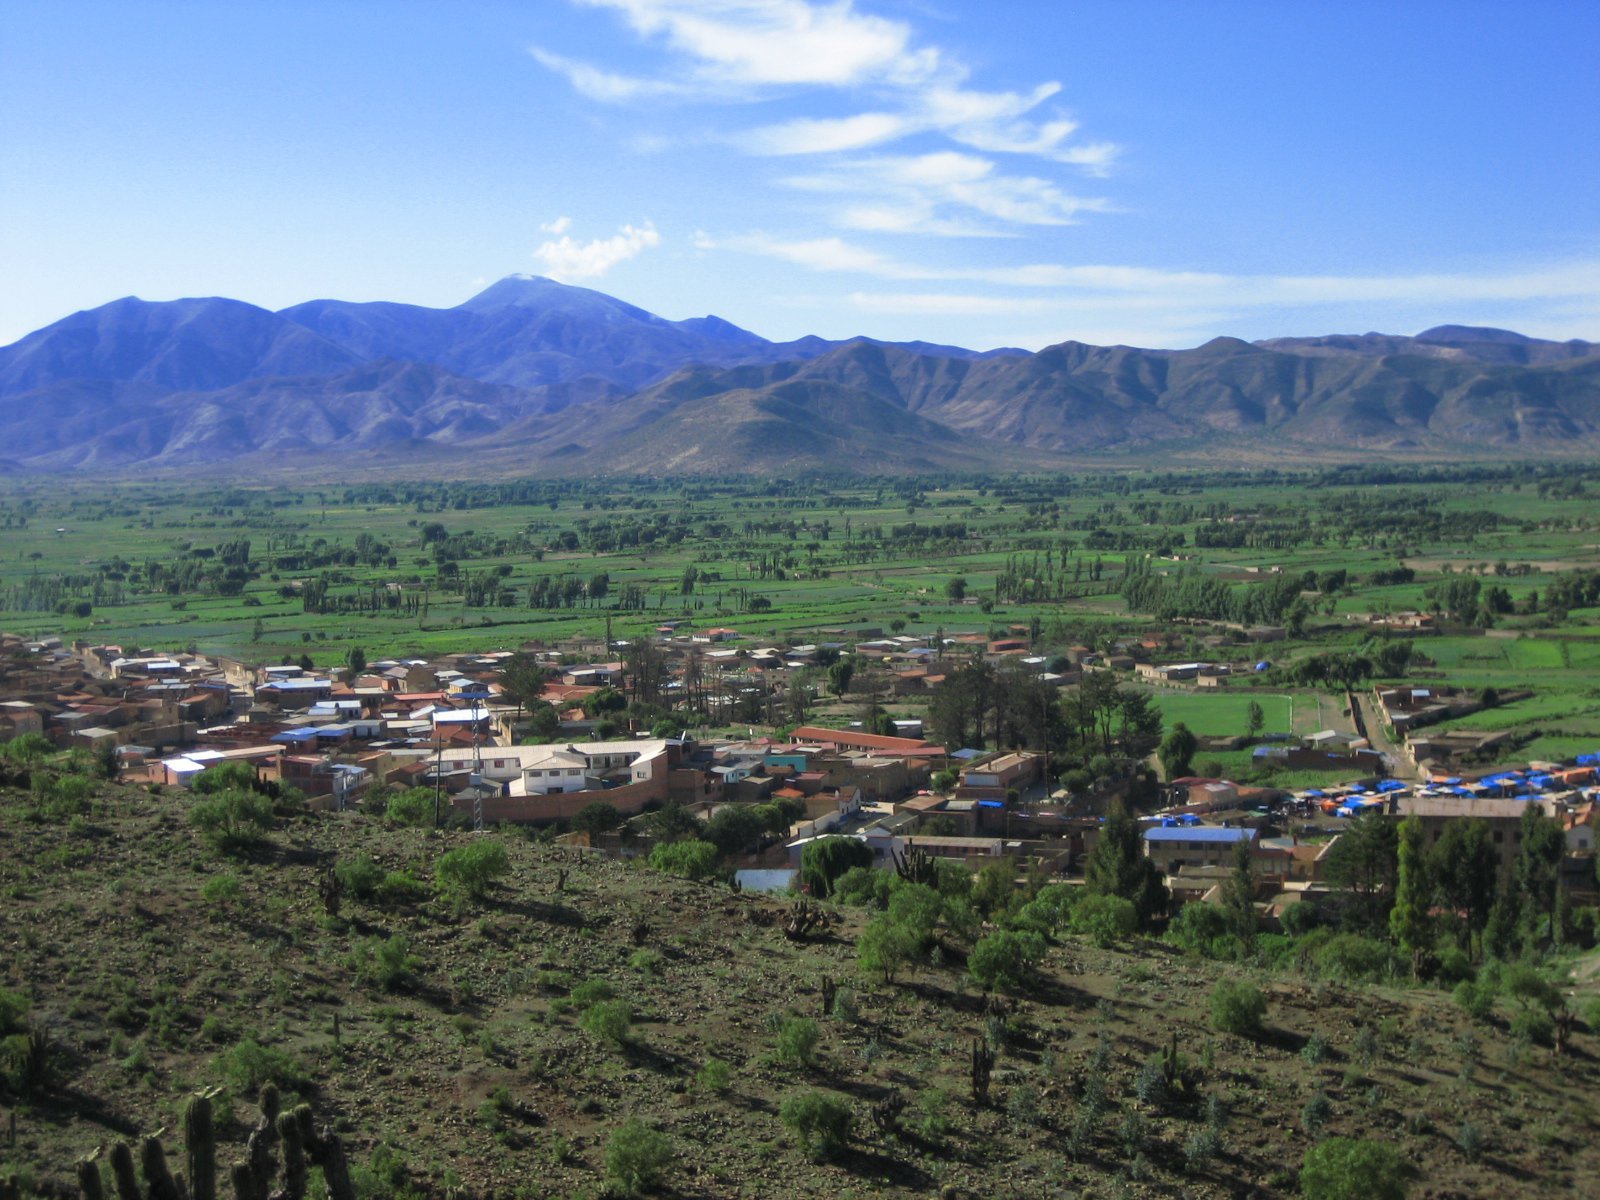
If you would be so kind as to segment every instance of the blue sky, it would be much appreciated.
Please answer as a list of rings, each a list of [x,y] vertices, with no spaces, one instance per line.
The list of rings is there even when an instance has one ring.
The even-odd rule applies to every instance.
[[[1543,337],[1600,339],[1599,5],[1590,0],[1339,2],[986,0],[459,0],[167,1],[9,0],[0,18],[0,345],[72,312],[123,296],[229,295],[274,309],[318,297],[452,306],[506,273],[539,273],[602,290],[673,319],[714,313],[776,340],[811,334],[1035,348],[1063,340],[1187,347],[1221,334],[1248,338],[1373,330],[1408,334],[1444,322],[1499,325]]]

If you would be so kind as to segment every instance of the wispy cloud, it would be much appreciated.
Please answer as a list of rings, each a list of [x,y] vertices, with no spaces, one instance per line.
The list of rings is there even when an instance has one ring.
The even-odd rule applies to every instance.
[[[815,272],[864,277],[891,286],[850,291],[845,299],[854,309],[877,316],[1051,317],[1057,329],[1049,337],[1014,336],[1016,344],[1041,345],[1068,335],[1084,340],[1152,345],[1190,344],[1265,312],[1323,314],[1347,310],[1364,312],[1368,320],[1404,320],[1410,314],[1458,314],[1447,319],[1505,320],[1532,314],[1549,336],[1592,337],[1600,321],[1600,260],[1498,272],[1377,275],[1255,275],[1173,270],[1129,265],[1036,263],[1005,266],[931,264],[883,254],[841,238],[784,239],[757,232],[714,240],[701,234],[701,245],[774,258]],[[1398,323],[1389,331],[1402,332],[1411,327]],[[911,291],[893,284],[923,285]]]
[[[982,177],[960,185],[911,173],[894,179],[890,172],[919,163],[912,157],[858,158],[859,153],[916,136],[942,138],[956,156],[966,151],[1026,158],[1054,167],[1071,166],[1087,176],[1106,175],[1118,155],[1117,147],[1107,142],[1077,143],[1078,121],[1056,106],[1062,85],[1048,80],[1021,90],[989,90],[972,85],[970,70],[944,48],[923,42],[908,23],[860,11],[853,0],[572,0],[580,5],[614,11],[641,40],[662,50],[670,61],[653,77],[618,73],[538,46],[531,51],[540,63],[566,77],[581,94],[608,103],[627,104],[665,96],[724,103],[771,99],[776,92],[797,107],[816,94],[860,109],[843,115],[806,113],[724,133],[725,142],[758,157],[824,157],[836,192],[856,192],[856,202],[834,207],[831,217],[844,228],[947,236],[1002,233],[1012,226],[1064,224],[1097,204],[1074,197],[1049,178],[1012,172],[991,159],[979,159]]]
[[[543,231],[560,236],[539,245],[533,256],[543,264],[543,273],[553,279],[565,282],[596,278],[603,275],[616,265],[660,244],[661,238],[651,222],[646,222],[641,226],[625,225],[612,237],[578,242],[566,233],[572,223],[569,217],[562,217],[541,227]]]

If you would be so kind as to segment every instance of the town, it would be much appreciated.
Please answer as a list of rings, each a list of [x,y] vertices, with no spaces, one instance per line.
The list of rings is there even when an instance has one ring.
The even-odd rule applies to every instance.
[[[1097,776],[1053,768],[1047,741],[1058,721],[1019,722],[989,750],[937,741],[928,702],[963,672],[986,671],[1044,706],[1082,708],[1085,695],[1157,686],[1213,697],[1281,630],[1251,630],[1240,663],[1160,661],[1168,643],[1150,635],[1100,654],[1080,645],[1039,653],[1024,626],[999,639],[968,633],[936,638],[839,628],[814,645],[749,645],[736,629],[669,622],[634,643],[577,637],[554,646],[366,662],[364,655],[331,672],[306,663],[250,664],[226,657],[0,635],[0,732],[93,757],[105,779],[181,790],[212,769],[235,764],[260,786],[293,790],[314,811],[383,810],[402,795],[423,806],[427,825],[523,826],[562,845],[622,857],[646,857],[662,840],[708,839],[718,847],[721,872],[744,887],[798,891],[804,847],[828,835],[858,839],[885,870],[915,851],[977,870],[1003,862],[1016,878],[1080,879],[1112,803],[1139,813],[1144,853],[1162,873],[1175,915],[1189,902],[1219,903],[1240,846],[1247,850],[1259,923],[1277,929],[1291,904],[1327,901],[1349,883],[1338,870],[1342,835],[1362,818],[1420,819],[1428,845],[1469,820],[1487,831],[1505,884],[1512,885],[1527,813],[1538,813],[1561,829],[1560,884],[1571,905],[1594,903],[1599,748],[1568,761],[1459,767],[1451,755],[1481,749],[1494,735],[1428,735],[1430,722],[1478,710],[1480,699],[1448,689],[1381,686],[1343,693],[1347,726],[1296,736],[1263,728],[1259,710],[1241,736],[1192,741],[1179,763],[1154,731],[1128,742]],[[1325,775],[1329,783],[1288,788],[1197,775],[1189,764],[1208,749],[1248,753],[1254,766]],[[834,725],[806,720],[807,712],[828,703],[827,688],[811,682],[820,664],[833,695]],[[1382,730],[1382,751],[1363,733],[1369,721]]]

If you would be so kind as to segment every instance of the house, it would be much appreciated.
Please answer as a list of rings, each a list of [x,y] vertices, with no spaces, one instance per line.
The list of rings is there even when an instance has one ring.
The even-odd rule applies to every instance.
[[[1224,867],[1232,864],[1236,845],[1246,843],[1254,853],[1258,831],[1249,828],[1228,826],[1153,826],[1143,832],[1146,856],[1152,860],[1164,874],[1173,874],[1186,869]]]

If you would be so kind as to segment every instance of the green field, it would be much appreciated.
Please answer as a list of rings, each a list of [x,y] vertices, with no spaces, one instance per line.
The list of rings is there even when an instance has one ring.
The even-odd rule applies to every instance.
[[[1539,703],[1500,714],[1530,732],[1563,737],[1596,694],[1600,668],[1600,597],[1579,584],[1600,570],[1600,468],[1521,465],[1484,467],[984,477],[417,482],[311,487],[176,488],[165,484],[13,479],[0,483],[0,629],[162,650],[192,649],[268,662],[309,656],[318,667],[340,666],[356,646],[372,657],[555,644],[571,637],[636,639],[664,621],[733,626],[751,643],[851,640],[830,630],[1027,636],[1049,658],[1080,644],[1098,650],[1155,634],[1167,641],[1156,658],[1274,662],[1260,689],[1162,695],[1165,718],[1211,736],[1245,732],[1251,696],[1266,708],[1266,732],[1307,732],[1342,720],[1332,681],[1309,670],[1321,661],[1364,661],[1363,683],[1387,640],[1412,640],[1416,653],[1403,678],[1475,689],[1535,688]],[[1375,633],[1367,615],[1434,609],[1445,636]],[[1249,646],[1237,634],[1256,623],[1290,627],[1289,641]]]
[[[1287,733],[1295,730],[1293,696],[1256,690],[1257,689],[1210,693],[1192,693],[1158,690],[1153,693],[1168,727],[1180,721],[1199,736],[1224,736],[1245,735],[1248,731],[1248,707],[1253,702],[1259,704],[1264,716],[1263,733]]]

